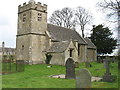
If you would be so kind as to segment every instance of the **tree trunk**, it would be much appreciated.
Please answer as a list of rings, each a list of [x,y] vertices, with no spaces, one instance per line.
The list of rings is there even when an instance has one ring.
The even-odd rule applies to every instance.
[[[84,26],[81,26],[82,34],[83,39],[84,37]]]
[[[118,49],[120,53],[120,9],[118,9]]]

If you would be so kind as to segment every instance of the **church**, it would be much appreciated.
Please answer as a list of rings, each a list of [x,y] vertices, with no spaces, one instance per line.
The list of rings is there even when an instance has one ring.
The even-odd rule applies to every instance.
[[[91,41],[89,38],[84,38],[79,35],[75,30],[73,30],[58,26],[50,24],[47,23],[47,5],[45,4],[41,4],[40,2],[36,2],[33,0],[31,0],[27,3],[23,3],[23,5],[19,5],[18,8],[18,23],[16,41],[16,60],[25,60],[25,63],[28,64],[42,64],[46,63],[47,60],[49,60],[49,64],[60,65],[65,65],[67,59],[69,58],[73,58],[74,61],[79,63],[89,61],[87,62],[96,61],[97,56],[96,47]]]

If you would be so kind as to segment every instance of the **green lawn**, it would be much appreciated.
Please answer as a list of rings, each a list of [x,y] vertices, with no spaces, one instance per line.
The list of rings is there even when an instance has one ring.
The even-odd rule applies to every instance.
[[[25,66],[25,70],[24,72],[20,72],[7,75],[3,75],[2,78],[2,87],[5,88],[75,88],[75,80],[71,79],[73,80],[66,79],[54,78],[48,77],[52,75],[65,74],[65,67],[63,66],[52,65],[52,67],[50,68],[47,67],[47,65],[41,64],[39,65],[27,65]],[[94,76],[100,76],[100,77],[104,74],[105,70],[105,69],[103,65],[104,64],[96,63],[97,62],[92,62],[92,67],[86,69],[89,69],[93,77]],[[116,81],[112,83],[102,82],[98,81],[100,82],[92,82],[92,87],[95,88],[117,88],[118,86],[118,80],[116,80]],[[111,63],[110,66],[110,70],[113,75],[118,75],[117,63]],[[77,67],[76,70],[80,70],[81,68],[85,68],[85,64],[83,63],[81,63],[78,69]]]

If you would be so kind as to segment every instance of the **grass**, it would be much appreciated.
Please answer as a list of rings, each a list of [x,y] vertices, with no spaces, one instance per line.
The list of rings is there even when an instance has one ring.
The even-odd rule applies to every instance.
[[[41,65],[27,65],[25,66],[25,70],[24,72],[20,72],[7,75],[3,75],[2,78],[3,82],[2,80],[2,87],[5,88],[75,88],[75,81],[74,79],[68,80],[70,79],[66,79],[54,78],[48,77],[52,75],[65,74],[65,67],[63,66],[52,65],[52,67],[50,68],[46,67],[48,66],[44,64],[39,64]],[[105,72],[105,68],[104,68],[103,64],[94,62],[92,62],[92,67],[86,68],[91,71],[92,76],[97,76],[101,77],[104,73]],[[118,80],[115,80],[117,81],[111,83],[105,82],[100,82],[102,81],[96,82],[92,82],[92,87],[95,88],[117,88],[118,86]],[[117,64],[118,63],[111,63],[110,66],[110,72],[114,75],[118,75]],[[81,63],[78,69],[77,67],[76,70],[76,71],[81,69],[81,68],[85,68],[85,63]]]

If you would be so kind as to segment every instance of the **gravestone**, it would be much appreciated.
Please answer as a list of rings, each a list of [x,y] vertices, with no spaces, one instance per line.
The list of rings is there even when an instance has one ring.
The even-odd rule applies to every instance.
[[[113,63],[117,62],[117,59],[115,57],[111,59],[112,64]]]
[[[75,68],[79,68],[79,63],[77,62],[75,62],[75,66],[74,64]]]
[[[68,79],[75,79],[75,73],[74,62],[72,58],[68,58],[66,62],[66,66],[65,64],[66,68],[66,73],[65,78]]]
[[[91,81],[91,77],[92,77],[90,72],[86,69],[83,69],[79,70],[76,74],[76,88],[91,88],[92,84]]]
[[[89,63],[91,62],[85,62],[85,66],[87,67],[91,67],[93,66]]]
[[[113,82],[115,80],[113,76],[112,74],[111,76],[110,70],[109,63],[110,65],[110,61],[107,57],[105,60],[104,58],[104,65],[106,69],[106,71],[103,77],[103,81],[106,82]]]
[[[98,63],[102,63],[102,58],[100,57],[98,57],[97,60]]]
[[[24,60],[16,60],[16,71],[19,72],[23,72],[24,70]]]

